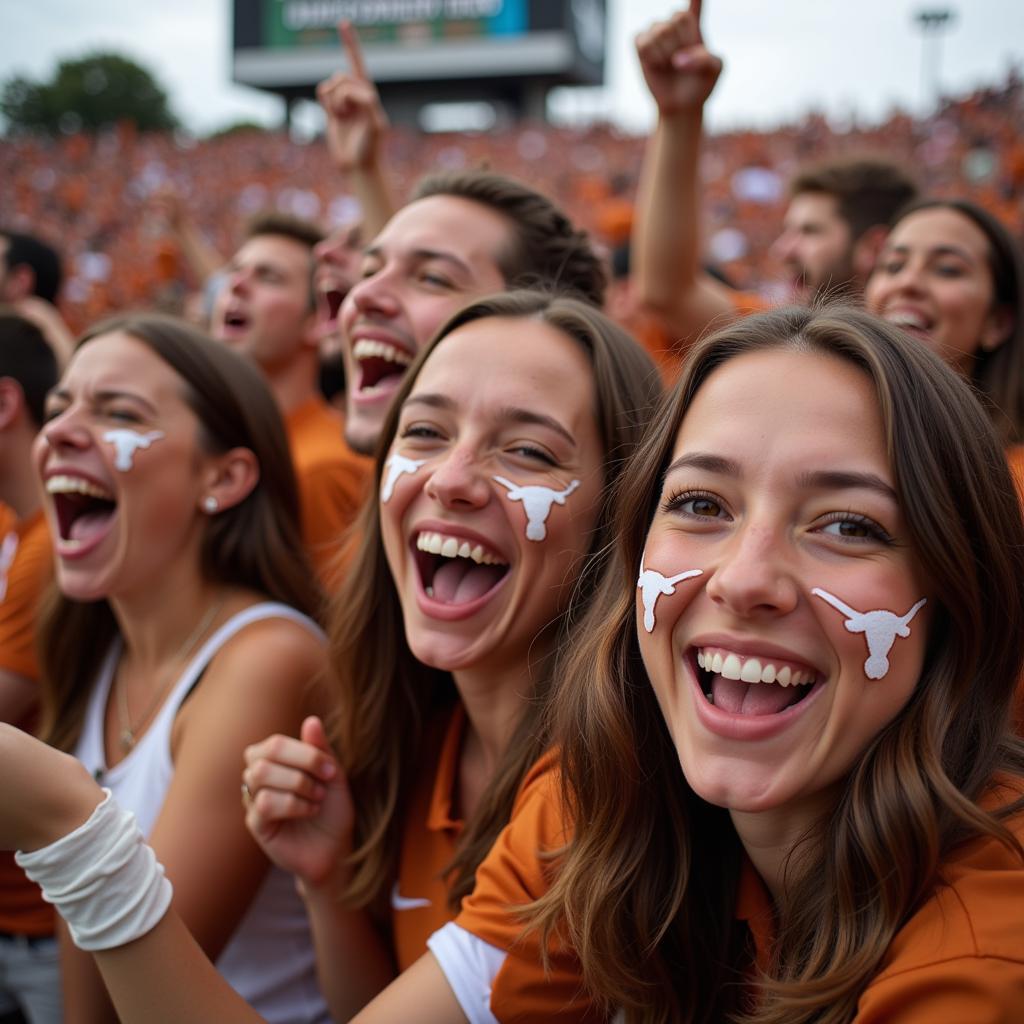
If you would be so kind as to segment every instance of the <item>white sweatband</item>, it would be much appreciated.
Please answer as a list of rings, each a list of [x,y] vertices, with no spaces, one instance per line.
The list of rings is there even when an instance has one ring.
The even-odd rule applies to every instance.
[[[153,851],[145,842],[132,813],[118,806],[108,789],[104,789],[106,796],[83,825],[51,844],[30,853],[17,852],[14,859],[30,879],[43,889],[43,898],[54,906],[68,925],[74,944],[86,951],[106,950],[124,945],[148,933],[165,914],[172,898],[172,887]]]

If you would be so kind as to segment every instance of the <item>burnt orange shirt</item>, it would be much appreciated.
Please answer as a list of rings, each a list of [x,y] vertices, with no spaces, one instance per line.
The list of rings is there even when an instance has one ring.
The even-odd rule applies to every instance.
[[[404,970],[425,953],[429,936],[454,918],[456,912],[448,906],[448,889],[442,874],[454,855],[463,824],[455,809],[458,762],[466,721],[461,702],[450,714],[437,721],[427,738],[424,763],[427,767],[412,794],[400,854],[398,881],[391,896],[393,940],[399,971]]]
[[[1024,863],[998,841],[986,837],[972,840],[954,851],[940,870],[940,879],[932,895],[895,936],[876,974],[861,995],[853,1024],[1016,1024],[1024,1020]],[[753,868],[747,863],[741,880],[736,916],[749,924],[760,966],[764,965],[772,936],[770,896]],[[995,788],[980,804],[990,810],[1018,799],[1021,789]],[[1019,840],[1024,840],[1024,812],[1004,822]]]
[[[353,522],[366,494],[373,464],[371,460],[353,452],[343,438],[343,419],[336,410],[316,396],[293,410],[284,419],[299,489],[302,536],[311,561],[325,585],[336,582],[332,568],[342,545],[344,533]]]
[[[491,985],[490,1010],[501,1023],[547,1021],[586,1022],[607,1020],[582,990],[581,968],[573,951],[555,937],[548,943],[549,971],[542,966],[540,935],[526,928],[517,910],[542,896],[548,890],[551,871],[557,869],[548,855],[562,849],[570,839],[560,797],[556,756],[550,753],[539,760],[526,776],[514,804],[511,819],[478,869],[474,890],[464,901],[455,924],[507,954]]]
[[[39,670],[35,650],[35,629],[39,601],[52,577],[52,549],[42,510],[18,523],[11,510],[3,505],[0,509],[0,653],[0,668],[34,682],[38,682]],[[43,902],[38,887],[29,882],[14,862],[12,853],[1,853],[0,858],[0,930],[14,934],[37,936],[51,935],[54,931],[54,917],[52,907]],[[28,729],[32,722],[24,721],[12,723]]]

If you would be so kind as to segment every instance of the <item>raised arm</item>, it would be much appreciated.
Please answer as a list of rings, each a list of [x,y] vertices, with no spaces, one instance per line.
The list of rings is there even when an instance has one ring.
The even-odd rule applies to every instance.
[[[340,21],[338,27],[339,36],[349,65],[348,73],[339,72],[318,85],[317,97],[326,114],[326,139],[329,154],[336,168],[348,177],[353,190],[361,205],[364,238],[374,238],[397,209],[384,165],[383,146],[388,122],[375,85],[368,75],[356,32],[349,21]]]
[[[246,750],[244,779],[249,799],[246,821],[251,832],[272,861],[295,876],[306,904],[315,943],[320,986],[335,1021],[347,1021],[389,983],[396,973],[390,945],[376,928],[367,911],[343,907],[337,898],[348,882],[346,862],[352,848],[354,812],[345,776],[334,756],[320,719],[312,716],[303,722],[299,739],[276,735]]]
[[[716,318],[731,314],[735,308],[728,289],[704,272],[701,265],[702,244],[700,218],[702,197],[698,178],[703,108],[722,70],[722,61],[705,49],[700,29],[701,1],[693,0],[689,6],[637,36],[636,47],[644,78],[658,108],[658,121],[645,153],[632,239],[635,294],[641,305],[658,316],[670,336],[686,347]]]

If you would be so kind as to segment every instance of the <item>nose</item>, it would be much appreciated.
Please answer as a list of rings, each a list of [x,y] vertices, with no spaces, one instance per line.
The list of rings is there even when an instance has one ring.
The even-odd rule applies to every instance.
[[[69,407],[44,425],[40,432],[40,436],[47,446],[54,450],[73,448],[84,449],[91,443],[91,435],[74,407]]]
[[[450,451],[446,456],[434,465],[425,484],[425,492],[445,508],[455,510],[465,510],[481,508],[487,504],[493,494],[492,484],[473,452],[466,447],[460,446]]]
[[[236,267],[229,272],[226,285],[228,291],[233,294],[242,294],[247,290],[251,280],[251,274],[247,267]]]
[[[383,267],[370,276],[361,278],[351,288],[347,297],[360,315],[370,316],[393,317],[397,315],[399,306],[394,287],[393,272],[390,268]]]
[[[775,530],[763,525],[749,524],[735,533],[706,586],[706,593],[718,606],[743,619],[784,615],[796,607],[799,597],[798,584],[787,560],[784,543]]]
[[[923,268],[920,262],[908,259],[900,266],[899,270],[889,276],[889,287],[893,292],[911,294],[921,294],[924,290],[924,281]]]
[[[795,260],[796,248],[796,233],[786,228],[779,236],[771,246],[770,251],[773,258],[779,262],[784,263],[788,263]]]

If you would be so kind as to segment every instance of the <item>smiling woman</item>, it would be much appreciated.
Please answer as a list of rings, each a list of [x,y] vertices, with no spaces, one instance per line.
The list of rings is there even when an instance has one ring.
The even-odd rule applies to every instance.
[[[1024,532],[1008,471],[986,416],[963,382],[926,349],[866,314],[849,309],[791,310],[753,316],[698,344],[672,397],[619,482],[615,557],[587,619],[555,704],[566,792],[576,826],[560,876],[535,911],[547,934],[564,928],[580,954],[586,985],[607,1008],[622,1007],[627,1021],[920,1024],[940,1020],[1018,1021],[1024,1014],[1024,850],[1024,746],[1010,731],[1010,707],[1024,652]],[[644,578],[650,571],[679,581],[649,597]]]
[[[47,404],[47,419],[33,452],[43,485],[60,589],[42,624],[43,736],[74,755],[135,814],[175,886],[176,904],[191,932],[234,987],[270,1021],[323,1020],[327,1012],[317,987],[308,924],[289,877],[273,869],[246,831],[238,800],[238,766],[245,746],[275,729],[295,728],[314,705],[314,682],[325,666],[323,636],[311,618],[320,603],[298,540],[296,491],[283,428],[270,392],[247,361],[173,320],[147,316],[108,321],[84,337]],[[81,1023],[110,1019],[112,1009],[90,959],[66,942],[64,961],[66,1002]],[[282,959],[282,943],[294,951]]]

